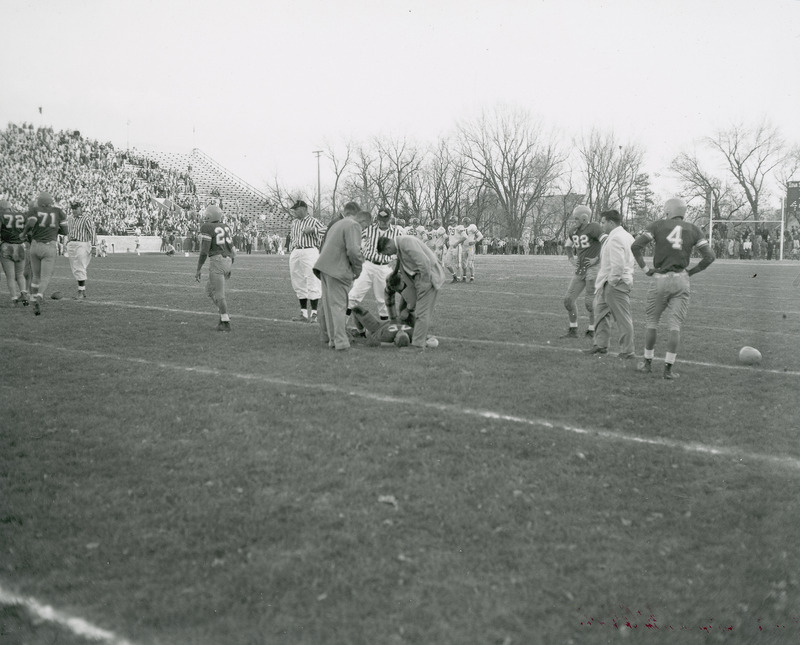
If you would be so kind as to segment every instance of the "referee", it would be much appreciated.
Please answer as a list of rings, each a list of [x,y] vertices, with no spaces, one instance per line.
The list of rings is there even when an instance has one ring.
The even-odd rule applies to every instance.
[[[289,264],[291,283],[300,304],[301,314],[291,319],[296,322],[305,322],[316,323],[318,304],[321,294],[321,282],[313,273],[313,268],[319,256],[319,247],[325,228],[320,221],[309,215],[307,205],[303,200],[297,200],[291,207],[294,219],[291,224],[289,239],[289,249],[290,253]]]
[[[96,236],[95,227],[91,215],[83,213],[83,204],[77,200],[71,202],[72,216],[69,221],[69,241],[67,245],[67,250],[73,275],[78,282],[78,292],[74,299],[81,300],[86,298],[86,290],[87,270],[91,257],[91,248],[96,245]]]
[[[390,224],[391,210],[387,207],[381,207],[378,211],[375,221],[363,231],[361,248],[365,261],[360,275],[354,283],[349,293],[348,302],[348,316],[353,308],[360,304],[371,288],[379,309],[379,316],[382,321],[389,320],[389,312],[385,302],[385,295],[386,279],[393,271],[395,256],[378,253],[377,246],[378,239],[382,237],[393,239],[404,234],[401,227]]]

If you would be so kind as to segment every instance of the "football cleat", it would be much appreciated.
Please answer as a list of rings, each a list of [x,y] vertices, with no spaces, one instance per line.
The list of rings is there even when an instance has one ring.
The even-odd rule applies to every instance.
[[[470,277],[469,280],[470,283],[474,282],[474,277]]]
[[[39,302],[38,298],[34,298],[34,302],[33,304],[34,310],[34,314],[37,316],[41,315],[41,306]]]
[[[12,298],[11,303],[12,301],[12,306],[16,307],[21,301],[20,298]]]
[[[305,316],[301,314],[301,315],[296,316],[291,319],[292,322],[300,322],[307,323],[309,319]]]
[[[618,359],[624,359],[622,360],[635,358],[635,354],[632,352],[622,352],[618,354]]]
[[[318,319],[317,312],[312,312],[312,313],[309,318],[308,322],[311,323],[317,323],[318,321]]]
[[[663,374],[663,378],[667,380],[673,380],[678,378],[680,376],[676,373],[672,372],[672,365],[666,363]]]
[[[571,327],[570,327],[567,332],[559,337],[560,338],[564,339],[565,338],[572,338],[577,339],[577,328]]]
[[[584,353],[588,355],[606,355],[608,351],[606,347],[600,347],[594,344],[590,349],[584,350]]]
[[[76,295],[72,298],[75,300],[81,300],[86,299],[86,294],[85,290],[79,290]]]
[[[594,330],[588,330],[585,332],[585,336],[589,338],[593,338],[594,336]]]
[[[651,373],[652,369],[652,359],[644,359],[638,363],[637,367],[637,371],[644,373]]]
[[[220,321],[217,326],[217,331],[226,332],[230,332],[231,330],[231,325],[229,321]]]
[[[457,278],[454,274],[452,278],[452,283],[458,283],[459,281],[458,276]]]

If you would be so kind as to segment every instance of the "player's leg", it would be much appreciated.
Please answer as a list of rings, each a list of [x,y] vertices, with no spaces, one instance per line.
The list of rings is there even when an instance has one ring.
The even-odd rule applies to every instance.
[[[568,313],[569,327],[567,333],[560,338],[577,338],[577,329],[578,325],[577,320],[578,315],[577,311],[576,302],[579,295],[585,288],[585,276],[573,275],[564,298],[563,303]]]
[[[13,245],[4,242],[0,248],[0,265],[5,274],[7,283],[13,304],[18,304],[20,294],[18,288],[16,277],[16,271],[15,264],[13,260]]]
[[[466,267],[469,274],[469,281],[472,282],[474,281],[474,266],[475,248],[473,247],[468,248],[466,253],[467,257],[466,263]],[[465,280],[466,278],[466,271],[465,273]]]
[[[671,295],[668,307],[668,320],[669,332],[665,360],[664,379],[673,379],[678,375],[672,372],[680,342],[680,332],[688,310],[690,299],[690,280],[688,274],[684,271],[680,273],[669,274]]]
[[[20,296],[20,300],[26,306],[28,302],[28,297],[26,279],[24,274],[25,270],[25,266],[26,252],[23,244],[12,245],[13,252],[12,259],[15,269],[15,277]]]
[[[370,333],[375,333],[382,324],[372,313],[360,305],[355,305],[352,309],[352,316],[355,323]]]
[[[381,320],[385,321],[389,319],[389,312],[385,300],[385,292],[387,279],[392,272],[392,267],[387,265],[383,266],[374,265],[371,269],[373,273],[373,294],[378,304],[378,313]]]
[[[35,241],[31,243],[30,253],[31,267],[31,275],[30,292],[34,307],[34,312],[37,316],[41,314],[41,307],[42,299],[40,296],[39,290],[42,267],[43,251],[47,246]]]
[[[637,369],[642,372],[650,373],[652,368],[652,361],[654,357],[654,350],[657,339],[657,330],[660,319],[668,303],[668,298],[665,290],[666,284],[664,280],[665,276],[661,274],[655,274],[652,278],[648,291],[645,310],[646,316],[646,330],[645,334],[644,359],[638,364]]]
[[[454,260],[458,256],[453,252],[457,250],[453,248],[448,248],[445,253],[445,260],[444,264],[446,269],[451,273],[452,277],[452,282],[458,282],[458,279],[456,275],[455,261]]]
[[[588,314],[589,322],[586,333],[586,337],[593,337],[595,328],[594,313],[594,300],[595,286],[599,265],[594,265],[587,268],[585,274],[585,289],[584,304]]]

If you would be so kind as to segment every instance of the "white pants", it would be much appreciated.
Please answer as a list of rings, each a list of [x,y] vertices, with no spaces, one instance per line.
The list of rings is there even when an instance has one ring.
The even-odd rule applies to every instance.
[[[290,253],[289,263],[291,282],[298,299],[319,299],[321,296],[321,285],[320,281],[314,274],[312,269],[319,256],[319,252],[317,248],[313,247],[305,249],[295,249]]]
[[[351,308],[361,303],[371,288],[374,296],[379,306],[379,316],[386,317],[389,315],[385,302],[385,295],[386,280],[393,270],[392,264],[380,265],[365,260],[362,267],[362,271],[360,275],[355,281],[349,293],[348,302],[348,308]]]
[[[91,242],[70,241],[67,245],[67,250],[69,257],[72,272],[75,279],[80,281],[87,279],[87,270],[91,257]]]

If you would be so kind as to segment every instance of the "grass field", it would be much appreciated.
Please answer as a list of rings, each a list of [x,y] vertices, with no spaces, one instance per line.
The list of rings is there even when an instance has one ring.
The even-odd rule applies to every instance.
[[[350,352],[330,352],[318,339],[316,326],[288,322],[297,312],[285,256],[239,256],[229,287],[233,334],[217,334],[214,308],[193,278],[197,258],[119,255],[91,261],[87,302],[45,300],[42,316],[9,306],[5,288],[0,305],[2,364],[0,451],[0,645],[96,642],[41,616],[35,601],[105,630],[95,636],[111,644],[447,644],[608,643],[624,637],[658,643],[787,643],[800,641],[800,440],[800,263],[717,262],[693,280],[693,297],[673,383],[660,378],[665,336],[662,329],[652,376],[636,373],[634,361],[584,356],[589,340],[559,340],[567,325],[562,300],[571,269],[563,257],[478,256],[476,284],[444,285],[433,324],[440,348],[421,352],[356,344]],[[647,277],[637,272],[633,293],[637,355],[642,353]],[[747,369],[735,361],[742,345],[756,346],[765,357],[761,366]],[[72,296],[74,285],[66,261],[60,257],[52,287]]]

